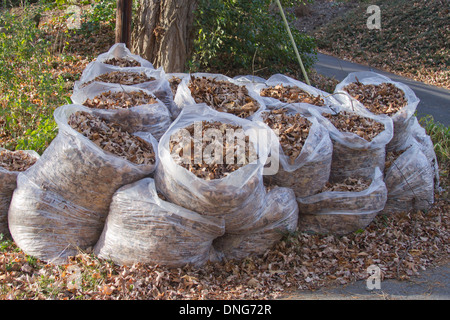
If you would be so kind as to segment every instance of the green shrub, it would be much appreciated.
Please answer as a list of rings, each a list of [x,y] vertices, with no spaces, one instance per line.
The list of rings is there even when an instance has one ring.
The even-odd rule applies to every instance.
[[[239,72],[243,70],[250,71],[263,71],[267,73],[300,71],[300,69],[286,29],[276,6],[271,6],[272,0],[247,1],[241,0],[200,0],[195,22],[196,32],[194,43],[193,55],[189,63],[189,70],[197,71],[235,70]],[[315,43],[312,38],[299,32],[295,28],[291,28],[296,43],[306,68],[310,67],[314,63]],[[299,0],[281,1],[286,6],[303,3]],[[288,19],[292,19],[292,16],[288,15]]]
[[[23,12],[19,14],[13,14],[7,11],[0,12],[0,24],[3,28],[0,34],[0,145],[9,149],[30,149],[42,152],[55,136],[56,132],[56,125],[53,118],[53,112],[54,108],[66,102],[67,92],[64,88],[64,81],[60,76],[56,76],[52,73],[50,48],[51,44],[46,41],[37,27],[34,18],[36,13],[25,7]]]

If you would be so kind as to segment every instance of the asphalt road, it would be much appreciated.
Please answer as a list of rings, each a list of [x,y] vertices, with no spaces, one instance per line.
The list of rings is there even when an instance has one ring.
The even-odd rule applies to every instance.
[[[403,281],[393,280],[382,280],[380,283],[380,288],[371,290],[367,289],[367,280],[358,281],[345,286],[339,286],[328,288],[323,288],[316,291],[301,290],[282,298],[284,300],[450,300],[450,264],[441,265],[441,266],[422,271],[420,275],[412,277],[408,280]]]
[[[435,122],[440,122],[446,126],[450,126],[450,90],[429,85],[377,69],[367,66],[343,60],[324,54],[318,53],[318,61],[314,67],[317,72],[326,76],[333,77],[341,82],[350,72],[371,71],[379,73],[388,77],[394,81],[401,82],[409,86],[420,100],[417,110],[417,115],[419,118],[429,114],[433,116]]]

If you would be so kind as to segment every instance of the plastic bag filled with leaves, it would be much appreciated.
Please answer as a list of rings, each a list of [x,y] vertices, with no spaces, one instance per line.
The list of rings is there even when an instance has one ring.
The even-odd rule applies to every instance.
[[[333,151],[330,176],[330,181],[335,182],[342,181],[348,178],[352,178],[359,177],[372,179],[374,167],[379,167],[382,171],[384,168],[385,160],[386,146],[392,138],[393,132],[393,126],[392,121],[389,117],[382,115],[377,116],[363,110],[353,112],[343,107],[333,106],[327,110],[323,109],[309,108],[310,111],[328,131],[333,144]]]
[[[212,217],[207,217],[173,204],[162,199],[157,193],[153,179],[146,178],[121,188],[114,195],[110,207],[104,230],[98,242],[94,248],[94,252],[101,258],[110,259],[121,265],[130,265],[137,262],[157,264],[172,267],[180,267],[187,264],[199,266],[204,264],[210,259],[210,255],[214,256],[212,245],[214,239],[224,234],[225,228],[223,219]]]
[[[411,126],[410,130],[411,132],[411,136],[421,145],[421,150],[427,158],[433,170],[434,174],[434,181],[435,189],[439,189],[440,187],[439,165],[434,148],[434,144],[430,136],[426,132],[426,130],[422,127],[418,121],[418,119],[414,116],[411,121]]]
[[[92,109],[95,115],[103,118],[109,121],[113,121],[121,124],[128,132],[150,132],[158,141],[165,132],[172,122],[170,113],[167,107],[149,91],[125,85],[94,82],[87,86],[79,90],[70,97],[74,104],[78,104],[86,106]]]
[[[428,159],[422,151],[422,146],[412,136],[405,145],[405,149],[392,152],[388,152],[387,157],[385,175],[384,179],[388,190],[388,196],[386,205],[384,211],[387,214],[398,212],[406,212],[413,209],[420,210],[426,210],[430,208],[434,202],[434,179],[435,175],[432,167]]]
[[[364,108],[377,115],[387,115],[392,119],[394,127],[394,132],[393,137],[387,146],[387,151],[395,150],[404,145],[410,135],[411,120],[416,110],[420,100],[408,86],[402,83],[393,81],[389,78],[374,72],[356,72],[350,74],[340,83],[336,87],[334,93],[340,93],[335,97],[348,108]]]
[[[16,189],[11,202],[8,221],[12,237],[19,247],[25,252],[42,260],[57,263],[63,263],[66,257],[77,253],[78,248],[84,249],[95,245],[102,231],[112,196],[118,188],[143,178],[152,173],[157,165],[157,143],[150,133],[137,133],[133,135],[121,129],[120,125],[107,122],[95,116],[89,108],[77,105],[65,105],[55,111],[54,116],[59,130],[58,134],[34,166],[18,176]]]
[[[339,105],[340,103],[335,99],[333,95],[306,84],[302,82],[282,74],[275,74],[264,82],[257,83],[253,82],[251,88],[251,90],[257,93],[263,100],[267,108],[276,108],[278,109],[287,105],[298,105],[302,107],[313,106],[319,108],[334,105]]]
[[[35,162],[40,158],[39,154],[34,151],[30,150],[23,151],[23,150],[12,151],[4,149],[0,147],[0,233],[7,237],[10,235],[8,225],[8,213],[11,200],[14,191],[17,185],[17,177],[19,173],[25,171],[35,164]]]
[[[259,255],[263,254],[281,239],[285,235],[296,230],[298,221],[298,206],[296,200],[295,194],[292,189],[280,187],[276,187],[267,193],[261,210],[260,219],[253,225],[246,230],[242,230],[238,233],[227,233],[213,242],[214,247],[221,258],[240,260],[253,255]]]
[[[257,114],[264,110],[265,106],[261,98],[247,87],[247,83],[236,81],[229,77],[219,74],[199,73],[195,73],[183,78],[179,86],[175,98],[175,103],[181,108],[188,105],[200,104],[204,103],[213,109],[224,113],[228,113],[244,119],[251,119]]]
[[[125,86],[132,86],[138,88],[144,89],[150,92],[167,106],[173,119],[179,111],[173,100],[173,96],[170,85],[166,78],[165,73],[162,68],[155,69],[142,67],[122,68],[94,61],[90,67],[84,70],[79,80],[75,82],[73,93],[75,96],[87,86],[92,83],[109,84],[113,84]]]
[[[327,130],[316,118],[310,115],[308,109],[297,105],[288,105],[279,109],[270,109],[264,111],[253,120],[262,122],[270,128],[276,136],[272,141],[271,148],[271,160],[278,164],[278,169],[273,172],[266,170],[264,178],[268,183],[293,189],[297,197],[304,197],[315,193],[322,189],[329,179],[331,167],[332,155],[333,146]]]
[[[331,234],[344,235],[365,228],[385,206],[387,198],[387,191],[386,186],[383,180],[383,174],[379,168],[374,168],[372,176],[370,180],[358,178],[350,178],[343,182],[327,185],[323,192],[303,198],[297,198],[299,210],[299,230],[307,232],[313,232],[321,234]]]
[[[159,149],[160,164],[157,169],[155,175],[156,187],[170,202],[207,216],[224,217],[226,224],[226,229],[236,231],[254,224],[259,220],[260,208],[264,201],[265,194],[262,175],[269,151],[267,140],[270,134],[268,128],[258,123],[236,117],[230,114],[216,111],[204,104],[185,106],[179,116],[160,140]]]
[[[116,43],[106,52],[99,55],[97,57],[95,60],[96,63],[101,63],[125,69],[128,68],[142,67],[145,68],[154,68],[153,64],[147,60],[143,58],[138,55],[132,54],[130,50],[126,46],[124,43]],[[87,71],[93,64],[92,61],[86,68]]]

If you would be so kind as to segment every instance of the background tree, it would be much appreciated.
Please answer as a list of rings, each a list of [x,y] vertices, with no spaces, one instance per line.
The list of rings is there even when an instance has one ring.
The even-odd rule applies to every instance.
[[[190,57],[192,46],[192,36],[194,16],[197,6],[197,0],[135,0],[136,4],[136,8],[133,17],[133,26],[131,46],[132,51],[153,63],[157,67],[162,66],[166,72],[181,72],[185,71],[186,60]]]
[[[166,72],[200,71],[232,74],[251,72],[266,75],[273,73],[292,73],[300,78],[302,77],[296,57],[278,9],[270,0],[135,0],[136,7],[133,14],[132,51],[150,61],[157,67],[162,66]],[[305,67],[309,67],[314,63],[315,45],[314,40],[295,29],[291,28]],[[281,0],[285,8],[297,7],[304,4],[307,0]],[[290,10],[286,10],[288,20],[292,21],[293,15],[289,14]]]

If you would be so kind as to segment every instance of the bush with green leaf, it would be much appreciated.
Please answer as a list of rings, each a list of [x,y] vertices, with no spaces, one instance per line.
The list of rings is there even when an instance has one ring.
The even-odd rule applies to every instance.
[[[189,70],[194,71],[212,71],[232,70],[237,73],[246,72],[269,74],[279,72],[294,72],[300,76],[300,68],[288,34],[278,9],[270,0],[249,1],[239,0],[200,0],[195,21],[196,31],[192,58],[189,62]],[[290,28],[306,69],[311,67],[315,59],[315,43],[313,38],[299,32],[294,28]],[[287,7],[304,2],[299,0],[283,0],[282,4]],[[292,16],[286,12],[288,20],[292,21]]]
[[[52,74],[50,46],[52,45],[46,41],[37,27],[34,18],[37,12],[26,7],[20,13],[14,14],[6,10],[0,12],[0,24],[2,28],[0,34],[0,146],[10,149],[30,149],[41,152],[45,149],[56,134],[56,125],[53,118],[53,108],[66,102],[67,94],[62,77]]]

